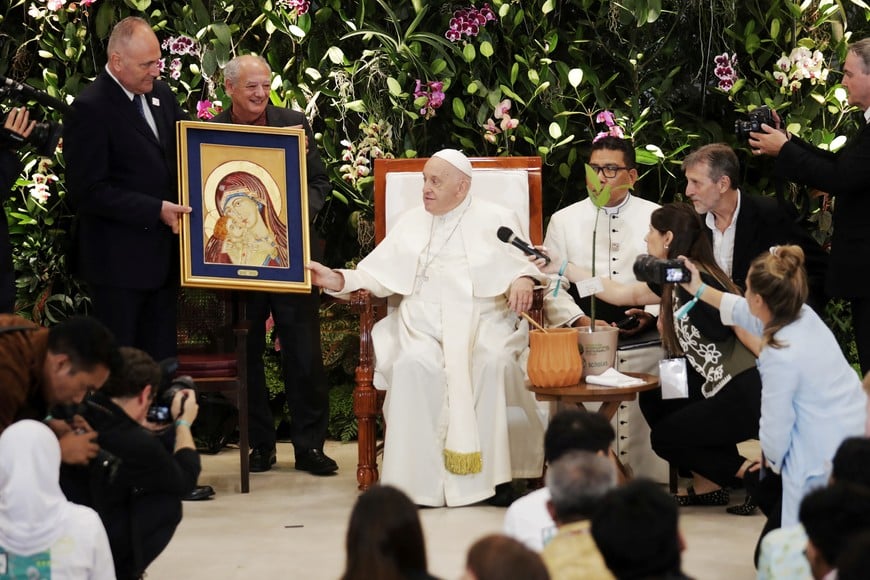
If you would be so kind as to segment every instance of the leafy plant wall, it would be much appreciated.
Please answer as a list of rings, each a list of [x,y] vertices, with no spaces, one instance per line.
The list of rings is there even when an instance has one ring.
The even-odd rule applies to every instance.
[[[192,116],[207,117],[228,102],[221,85],[220,67],[235,54],[258,51],[268,59],[274,71],[272,102],[304,110],[314,122],[318,147],[328,166],[335,190],[317,222],[329,240],[329,262],[338,266],[365,253],[372,242],[367,222],[372,213],[372,158],[425,156],[444,146],[458,147],[470,155],[539,155],[544,159],[545,216],[585,196],[582,165],[590,142],[599,131],[618,131],[633,138],[642,168],[638,194],[663,203],[682,197],[679,162],[689,148],[717,140],[735,145],[744,163],[744,190],[773,195],[769,160],[752,157],[733,133],[734,122],[755,106],[768,104],[786,118],[790,130],[821,146],[836,150],[855,129],[855,115],[847,107],[839,71],[848,41],[868,35],[868,7],[860,0],[785,1],[667,0],[493,0],[483,3],[412,0],[235,1],[103,0],[0,0],[0,74],[28,83],[69,102],[104,65],[106,38],[114,22],[129,14],[142,15],[152,23],[163,44],[164,76]],[[70,274],[67,259],[71,210],[65,200],[62,150],[49,160],[27,155],[27,168],[6,208],[14,240],[20,310],[47,323],[87,309],[87,298]],[[785,193],[804,210],[822,242],[830,236],[826,196],[786,187]],[[597,121],[604,110],[612,112],[612,127]],[[45,117],[59,119],[58,113],[44,110]]]

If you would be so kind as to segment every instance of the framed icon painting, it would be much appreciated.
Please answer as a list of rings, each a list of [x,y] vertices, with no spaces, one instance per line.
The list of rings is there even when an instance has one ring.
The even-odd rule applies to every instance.
[[[179,184],[182,203],[191,207],[192,212],[183,216],[181,227],[181,286],[286,292],[311,292],[310,274],[305,268],[310,256],[306,161],[306,137],[303,128],[274,127],[184,121],[177,123]]]

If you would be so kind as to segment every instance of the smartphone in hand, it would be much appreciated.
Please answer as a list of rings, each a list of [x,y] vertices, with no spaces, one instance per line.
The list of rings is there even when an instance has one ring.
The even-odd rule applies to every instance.
[[[630,330],[636,328],[639,324],[639,320],[637,315],[633,314],[621,320],[616,323],[616,327],[623,330]]]

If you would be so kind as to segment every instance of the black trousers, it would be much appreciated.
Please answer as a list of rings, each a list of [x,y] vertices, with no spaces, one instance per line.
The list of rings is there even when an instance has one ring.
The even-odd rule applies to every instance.
[[[758,436],[761,398],[761,380],[757,369],[752,368],[732,378],[714,397],[704,398],[701,392],[702,379],[695,371],[689,371],[689,398],[662,400],[658,389],[641,393],[639,399],[640,408],[651,429],[651,445],[656,454],[676,467],[682,472],[690,471],[695,472],[725,487],[734,486],[737,472],[745,460],[737,450],[737,443]]]
[[[132,580],[140,578],[145,570],[167,546],[182,518],[182,502],[178,497],[164,494],[150,494],[130,499],[129,511],[118,513],[104,520],[109,538],[118,580]]]
[[[852,321],[858,354],[862,375],[866,374],[870,369],[870,298],[853,298],[850,300],[852,313]]]
[[[321,353],[319,311],[319,293],[316,289],[308,294],[290,294],[255,292],[245,293],[247,318],[252,322],[247,341],[248,371],[249,430],[251,447],[270,447],[275,445],[276,437],[274,420],[270,411],[264,371],[263,356],[266,344],[265,323],[271,311],[281,347],[284,390],[291,417],[291,438],[296,452],[306,449],[321,449],[327,433],[329,409],[328,388]]]
[[[114,335],[119,346],[130,346],[143,350],[157,361],[177,355],[176,321],[177,299],[177,286],[173,285],[151,290],[132,289],[101,285],[91,285],[91,292],[94,308],[94,314]]]
[[[767,469],[761,479],[761,471],[749,472],[745,475],[744,481],[747,495],[751,496],[767,519],[757,541],[754,556],[754,562],[757,568],[763,538],[770,532],[781,527],[782,497],[782,483],[781,476]]]

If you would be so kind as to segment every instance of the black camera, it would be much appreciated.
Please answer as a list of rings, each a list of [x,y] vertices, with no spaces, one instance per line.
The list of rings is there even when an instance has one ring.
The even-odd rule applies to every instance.
[[[636,260],[633,266],[634,273],[638,281],[655,283],[660,285],[670,283],[679,283],[691,281],[691,273],[686,267],[682,260],[674,259],[662,259],[649,255],[640,255]]]
[[[766,106],[761,106],[748,112],[749,119],[744,121],[738,120],[735,123],[735,133],[738,138],[742,140],[748,140],[750,132],[762,132],[761,124],[766,124],[771,127],[775,127],[776,123],[774,119],[772,111]]]
[[[16,148],[25,143],[31,144],[39,155],[48,157],[53,155],[62,134],[62,124],[54,121],[38,121],[28,137],[24,138],[4,127],[0,127],[0,140],[8,144],[12,148]],[[45,106],[67,113],[72,111],[71,107],[65,103],[24,83],[18,82],[0,75],[0,101],[8,97],[16,102],[25,103],[29,100],[33,100]]]
[[[173,399],[179,391],[186,389],[196,389],[192,379],[188,376],[175,376],[178,366],[178,359],[171,358],[163,360],[159,363],[161,371],[161,380],[158,386],[152,403],[147,412],[147,420],[152,423],[162,425],[169,425],[173,420],[171,409]],[[184,399],[181,406],[183,411]]]
[[[89,463],[91,480],[98,480],[105,486],[110,486],[115,480],[122,461],[119,457],[101,447],[94,458]],[[74,427],[75,415],[86,417],[90,411],[108,413],[105,408],[91,400],[89,395],[81,403],[75,404],[57,405],[51,409],[51,418],[64,421]],[[85,433],[84,429],[75,429],[75,433],[80,434]]]

